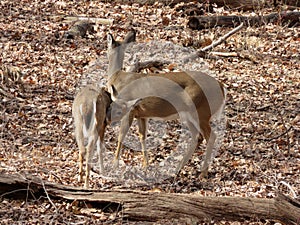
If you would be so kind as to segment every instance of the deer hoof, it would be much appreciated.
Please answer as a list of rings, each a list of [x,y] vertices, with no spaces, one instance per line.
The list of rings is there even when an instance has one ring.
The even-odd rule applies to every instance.
[[[104,166],[102,164],[100,167],[100,173],[103,174],[104,172]]]
[[[84,184],[84,188],[87,189],[89,188],[89,183],[88,182]]]
[[[148,165],[148,161],[143,161],[143,164],[142,165],[144,169],[147,169]]]
[[[82,182],[82,175],[79,175],[78,178],[78,182]]]

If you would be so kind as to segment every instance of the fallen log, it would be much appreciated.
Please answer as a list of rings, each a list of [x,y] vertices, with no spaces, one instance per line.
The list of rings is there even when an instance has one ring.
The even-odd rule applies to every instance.
[[[280,4],[281,4],[298,7],[300,6],[300,1],[298,0],[275,0],[271,1],[261,0],[242,0],[244,1],[236,0],[208,0],[210,1],[204,0],[198,0],[197,2],[201,3],[205,3],[209,2],[209,4],[215,4],[219,7],[225,6],[226,8],[235,9],[250,10],[261,9],[267,6],[269,7],[272,6],[276,6]],[[146,5],[144,4],[152,5],[157,3],[158,1],[156,0],[117,0],[113,1],[116,3],[129,4],[133,4],[133,3],[141,5]],[[195,2],[195,0],[160,0],[159,3],[164,4],[162,5],[174,6],[179,3],[188,3]]]
[[[222,7],[222,6],[233,9],[252,10],[257,9],[261,9],[267,6],[276,6],[280,4],[299,7],[300,5],[300,1],[298,0],[275,0],[271,1],[259,0],[245,0],[241,1],[237,0],[209,0],[210,4],[217,4],[218,7]],[[207,0],[199,0],[199,2],[204,2]]]
[[[101,18],[93,17],[77,16],[63,16],[64,22],[70,22],[83,21],[87,21],[100,24],[105,25],[112,25],[113,23],[113,19]]]
[[[89,190],[46,182],[43,181],[37,177],[27,175],[23,176],[16,174],[0,174],[0,198],[21,198],[25,199],[36,197],[45,196],[52,202],[51,198],[56,199],[61,199],[73,201],[82,201],[91,203],[95,207],[99,207],[104,205],[117,205],[119,210],[122,211],[122,216],[129,220],[144,221],[176,220],[190,222],[207,222],[223,220],[234,221],[242,221],[254,219],[266,219],[278,221],[287,224],[296,224],[299,222],[300,208],[300,202],[280,194],[276,198],[272,199],[237,197],[205,197],[197,195],[183,194],[158,193],[127,190]]]
[[[240,9],[245,11],[248,10],[260,9],[265,7],[267,2],[263,0],[246,0],[242,1],[236,0],[210,0],[210,4],[215,4],[219,7],[221,7],[223,6],[227,8],[234,9]],[[204,1],[199,1],[202,2]]]
[[[188,24],[187,24],[189,28],[198,30],[216,27],[217,26],[234,27],[243,22],[245,25],[252,26],[261,26],[265,24],[272,23],[288,24],[289,27],[296,26],[300,26],[300,12],[296,11],[287,11],[279,13],[272,13],[268,15],[264,16],[226,16],[194,16],[189,18]]]

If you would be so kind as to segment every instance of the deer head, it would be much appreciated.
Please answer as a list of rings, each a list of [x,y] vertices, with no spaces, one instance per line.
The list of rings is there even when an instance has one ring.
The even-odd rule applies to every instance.
[[[111,34],[107,34],[107,42],[111,44],[108,45],[108,58],[109,62],[108,71],[108,75],[109,77],[116,72],[121,70],[123,66],[123,65],[125,50],[128,44],[132,42],[135,42],[136,38],[136,34],[135,30],[131,30],[126,36],[123,41],[116,41]]]

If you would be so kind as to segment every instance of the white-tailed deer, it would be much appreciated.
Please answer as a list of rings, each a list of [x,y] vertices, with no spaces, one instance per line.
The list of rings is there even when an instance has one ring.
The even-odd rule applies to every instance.
[[[72,108],[72,112],[74,120],[75,126],[75,135],[76,139],[79,149],[79,182],[81,182],[83,177],[83,164],[84,156],[86,159],[85,180],[84,185],[85,189],[89,187],[89,176],[91,167],[90,163],[94,152],[95,145],[97,144],[97,150],[99,155],[100,165],[100,172],[103,172],[104,169],[103,164],[103,156],[102,154],[105,147],[104,144],[104,135],[106,126],[108,122],[106,116],[107,110],[111,104],[111,100],[110,95],[105,89],[90,85],[82,88],[75,97]],[[85,148],[84,141],[86,137],[88,141]]]
[[[187,153],[183,158],[177,168],[177,174],[190,158],[198,145],[199,133],[206,139],[207,147],[204,161],[201,172],[203,176],[207,175],[209,162],[211,158],[216,136],[212,130],[210,124],[211,116],[222,110],[225,103],[225,89],[223,85],[214,78],[205,73],[196,71],[190,72],[175,72],[156,74],[148,74],[134,73],[121,71],[122,63],[119,59],[123,59],[124,55],[124,46],[127,42],[116,42],[112,35],[108,34],[108,47],[109,69],[111,72],[107,85],[113,101],[110,107],[112,113],[112,117],[122,117],[120,131],[118,138],[117,150],[115,154],[115,166],[119,165],[118,164],[121,146],[124,139],[135,117],[138,123],[138,130],[144,158],[143,164],[146,168],[148,164],[148,160],[145,142],[148,118],[174,119],[179,117],[188,127],[191,132],[192,138],[192,142]],[[118,107],[123,106],[136,100],[136,106],[130,111],[123,110],[124,114],[114,115],[114,107],[118,113]]]

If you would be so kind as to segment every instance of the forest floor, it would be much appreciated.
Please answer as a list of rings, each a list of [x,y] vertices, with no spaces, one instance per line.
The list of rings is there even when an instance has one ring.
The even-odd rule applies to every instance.
[[[141,43],[153,40],[170,41],[180,46],[198,49],[219,38],[232,29],[218,27],[206,30],[195,31],[186,27],[188,18],[183,12],[189,5],[178,4],[173,7],[164,6],[157,4],[150,6],[126,5],[106,3],[99,1],[16,1],[2,0],[0,4],[0,66],[14,66],[23,73],[20,82],[15,82],[14,78],[0,81],[0,173],[31,174],[51,182],[74,186],[81,186],[77,179],[78,167],[78,150],[74,137],[74,128],[71,109],[74,96],[82,83],[91,72],[106,80],[104,72],[108,63],[106,56],[107,49],[106,36],[109,32],[119,39],[123,38],[130,28],[137,30],[137,42]],[[300,195],[300,154],[299,150],[300,130],[300,28],[279,24],[266,24],[260,27],[246,27],[215,48],[216,52],[234,52],[252,57],[220,57],[216,59],[205,59],[209,71],[220,81],[224,83],[228,91],[225,113],[227,119],[225,137],[209,170],[208,178],[204,179],[200,177],[200,165],[205,144],[200,145],[190,161],[175,179],[153,184],[129,186],[125,183],[107,180],[95,173],[91,175],[91,188],[101,189],[128,188],[147,191],[153,190],[171,193],[188,193],[204,196],[240,196],[266,198],[275,197],[278,190],[293,197]],[[88,205],[79,207],[69,202],[53,200],[56,210],[48,199],[23,200],[0,198],[0,212],[1,224],[98,224],[102,222],[116,224],[130,223],[119,214],[98,210],[91,210]],[[64,34],[72,24],[64,19],[65,15],[78,15],[93,18],[114,19],[113,25],[95,24],[96,33],[90,34],[83,38],[65,39]],[[169,130],[164,138],[165,143],[150,152],[151,164],[176,148],[178,135],[174,135],[177,129],[176,122],[167,122]],[[117,134],[114,128],[109,127],[105,137],[107,151],[113,153],[116,147]],[[124,147],[122,157],[127,162],[133,161],[141,163],[141,155]],[[216,8],[214,13],[206,13],[206,15],[250,15],[250,13]],[[261,221],[256,218],[240,223],[273,224],[269,221]],[[254,12],[258,15],[270,13],[273,9],[262,9]]]

